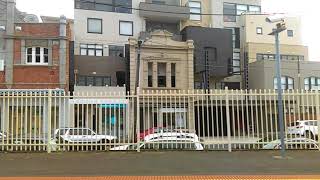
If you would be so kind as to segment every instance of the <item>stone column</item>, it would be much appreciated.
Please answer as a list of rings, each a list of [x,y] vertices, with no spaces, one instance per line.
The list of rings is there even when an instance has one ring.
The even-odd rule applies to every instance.
[[[60,88],[63,89],[67,88],[66,85],[67,85],[67,81],[66,80],[68,76],[67,71],[67,53],[69,53],[69,51],[67,48],[67,42],[66,31],[67,21],[65,16],[60,16],[60,43],[59,58],[60,66],[59,70]]]
[[[7,52],[11,52],[12,53],[7,53],[5,61],[5,80],[8,85],[7,84],[7,88],[11,88],[12,87],[13,79],[13,71],[14,45],[14,39],[6,39],[6,46],[5,44],[6,50]],[[7,0],[7,7],[6,31],[6,35],[12,36],[13,34],[14,36],[15,29],[14,25],[15,19],[15,4],[16,6],[15,0]]]
[[[171,63],[167,62],[169,63],[166,63],[166,86],[167,88],[171,88]]]
[[[153,76],[152,74],[153,87],[158,87],[158,70],[157,65],[158,67],[157,62],[153,62]]]

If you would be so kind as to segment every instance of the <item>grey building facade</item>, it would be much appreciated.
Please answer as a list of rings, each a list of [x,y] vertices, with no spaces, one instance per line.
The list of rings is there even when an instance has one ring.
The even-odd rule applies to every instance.
[[[304,61],[286,61],[282,60],[281,62],[282,80],[281,84],[283,89],[288,90],[296,89],[311,90],[320,90],[320,62]],[[257,61],[249,64],[249,89],[276,89],[277,82],[275,78],[276,78],[275,65],[275,61]]]
[[[232,63],[233,50],[232,45],[232,31],[228,29],[211,28],[199,27],[192,27],[188,26],[181,31],[183,41],[189,40],[193,40],[195,48],[194,57],[195,88],[205,88],[203,89],[216,88],[215,84],[220,81],[224,78],[232,74],[232,70],[230,67]]]

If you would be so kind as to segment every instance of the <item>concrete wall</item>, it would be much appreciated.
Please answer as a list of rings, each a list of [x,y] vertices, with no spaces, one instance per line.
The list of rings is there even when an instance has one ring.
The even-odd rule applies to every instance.
[[[89,44],[104,44],[104,56],[108,56],[108,45],[120,45],[124,46],[128,41],[129,36],[125,36],[119,35],[119,20],[126,21],[132,21],[134,29],[133,31],[134,37],[138,37],[141,31],[145,31],[145,24],[144,19],[140,17],[137,11],[135,11],[131,14],[120,13],[99,11],[86,10],[78,9],[74,9],[74,18],[75,40],[75,55],[80,55],[80,43]],[[87,33],[87,18],[97,18],[102,19],[103,29],[102,27],[103,34],[97,34]],[[139,8],[139,2],[137,1],[132,1],[132,8]]]
[[[216,58],[211,56],[209,60],[209,68],[210,76],[219,77],[225,77],[229,75],[228,68],[229,63],[232,59],[232,35],[231,30],[221,29],[194,27],[187,27],[182,31],[183,39],[186,40],[193,40],[195,48],[195,73],[199,73],[205,70],[205,48],[209,47],[216,49]]]
[[[267,35],[276,27],[276,23],[267,23],[266,20],[267,16],[245,15],[241,16],[242,24],[245,28],[244,34],[246,43],[269,43],[274,44],[274,36]],[[280,33],[280,38],[281,44],[290,45],[302,45],[301,19],[297,17],[286,17],[285,20],[286,25],[288,30],[293,30],[293,34],[294,33],[293,37],[288,37],[287,32],[287,31]],[[257,27],[261,27],[263,31],[262,35],[256,33],[256,29]]]
[[[249,64],[249,89],[274,89],[274,77],[276,76],[275,67],[275,61],[258,61]],[[310,77],[320,77],[320,69],[319,71],[320,63],[318,62],[310,62],[304,61],[300,62],[300,69],[301,75],[299,79],[298,72],[298,61],[281,61],[282,71],[282,76],[288,76],[294,78],[294,88],[297,89],[301,88],[304,89],[304,79]],[[298,85],[300,80],[300,86]]]

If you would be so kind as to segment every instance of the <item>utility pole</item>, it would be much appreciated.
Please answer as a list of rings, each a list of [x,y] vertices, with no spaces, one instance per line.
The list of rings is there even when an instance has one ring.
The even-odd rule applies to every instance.
[[[283,103],[281,78],[281,71],[280,52],[280,48],[279,35],[282,31],[286,30],[286,26],[282,17],[280,20],[278,20],[282,22],[276,24],[276,29],[274,29],[272,33],[268,34],[270,35],[274,35],[275,37],[276,60],[276,67],[277,83],[278,103],[278,116],[280,132],[281,150],[281,157],[284,158],[285,158],[285,137],[284,120]],[[271,23],[274,21],[278,21],[277,18],[269,17],[271,18],[267,18],[266,21]]]
[[[140,88],[140,63],[141,59],[140,61],[141,57],[141,46],[143,42],[144,41],[140,40],[138,42],[137,56],[137,60],[136,75],[136,90],[139,86]]]

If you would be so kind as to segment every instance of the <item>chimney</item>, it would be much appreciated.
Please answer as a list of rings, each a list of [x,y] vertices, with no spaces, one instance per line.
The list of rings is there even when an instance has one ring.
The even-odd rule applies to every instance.
[[[16,1],[14,0],[7,0],[7,14],[6,25],[6,29],[7,35],[13,35],[15,30],[14,24],[15,22],[15,11]]]
[[[67,35],[65,34],[67,34],[66,30],[67,20],[65,16],[63,15],[60,16],[60,22],[59,20],[60,26],[60,37],[66,37]]]

